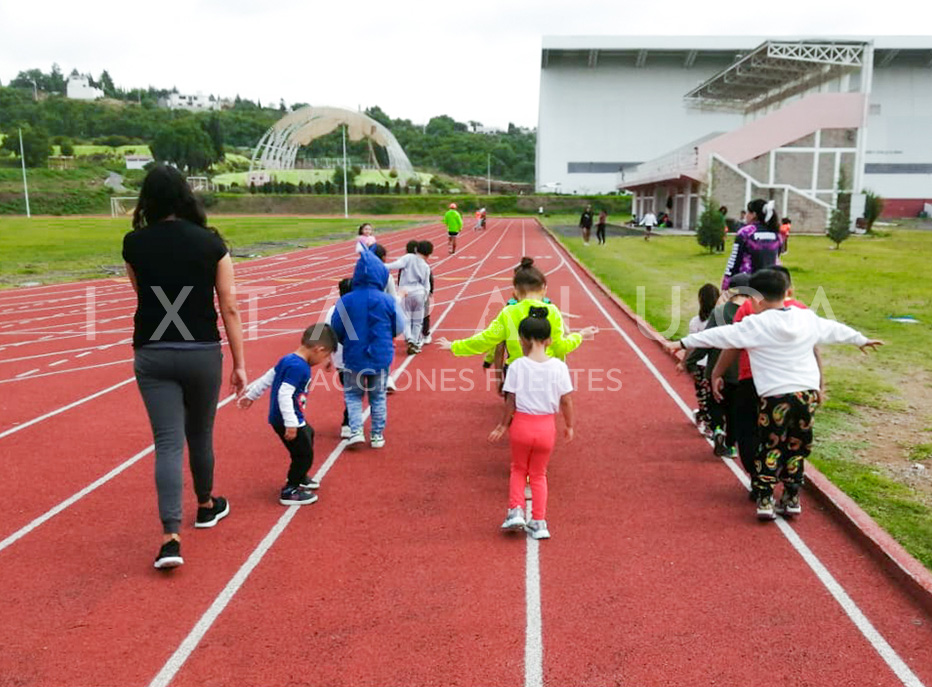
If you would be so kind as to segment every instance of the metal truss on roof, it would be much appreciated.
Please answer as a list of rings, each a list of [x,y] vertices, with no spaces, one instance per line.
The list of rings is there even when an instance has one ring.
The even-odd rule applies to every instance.
[[[688,93],[684,98],[690,103],[704,107],[712,107],[748,112],[762,108],[837,78],[843,74],[855,72],[863,66],[867,42],[824,42],[812,41],[784,42],[768,41]]]

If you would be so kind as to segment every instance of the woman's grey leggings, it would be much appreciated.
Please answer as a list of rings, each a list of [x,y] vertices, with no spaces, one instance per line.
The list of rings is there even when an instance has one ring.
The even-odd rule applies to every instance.
[[[212,495],[214,459],[212,434],[222,376],[222,353],[218,347],[178,349],[144,347],[136,349],[134,367],[137,383],[149,416],[155,447],[155,474],[159,511],[165,534],[179,533],[182,518],[183,460],[185,441],[188,446],[190,467],[198,503],[205,502]]]

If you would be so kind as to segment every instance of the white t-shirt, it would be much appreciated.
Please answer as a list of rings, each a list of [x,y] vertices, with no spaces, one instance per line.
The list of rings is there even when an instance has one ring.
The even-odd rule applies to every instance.
[[[522,413],[534,415],[551,415],[559,412],[561,396],[573,391],[573,385],[567,365],[559,359],[551,358],[544,362],[536,362],[524,356],[509,364],[503,390],[515,394],[516,410]]]

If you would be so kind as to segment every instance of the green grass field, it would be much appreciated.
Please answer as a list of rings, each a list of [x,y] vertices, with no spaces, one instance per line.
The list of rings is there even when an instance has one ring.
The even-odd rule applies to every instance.
[[[124,274],[121,252],[123,234],[130,230],[130,218],[38,218],[11,217],[0,220],[0,289],[30,282],[52,283]],[[240,217],[219,215],[211,218],[211,223],[219,229],[229,243],[234,256],[267,255],[352,237],[361,221],[371,221],[379,232],[415,225],[411,220],[385,220],[378,218],[323,219],[294,217]]]
[[[932,283],[924,276],[932,254],[932,231],[895,229],[875,237],[852,237],[837,251],[825,236],[792,236],[784,262],[792,271],[797,298],[815,307],[821,316],[830,315],[889,345],[865,358],[855,347],[833,346],[822,348],[829,399],[816,417],[816,444],[811,461],[926,565],[932,569],[932,485],[912,482],[909,464],[932,458],[932,406],[923,404],[932,398],[932,359],[927,350],[932,333]],[[687,333],[688,321],[697,311],[696,291],[707,281],[719,286],[728,254],[710,254],[691,237],[659,236],[648,242],[636,237],[610,239],[607,246],[583,245],[581,239],[571,235],[561,239],[608,286],[669,338],[678,339]],[[547,219],[550,226],[574,225],[578,217],[558,216]],[[911,314],[919,324],[900,324],[887,318]]]

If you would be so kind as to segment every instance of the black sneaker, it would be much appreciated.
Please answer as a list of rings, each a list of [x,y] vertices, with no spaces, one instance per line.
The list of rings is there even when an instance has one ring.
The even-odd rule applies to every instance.
[[[306,491],[310,491],[317,490],[320,486],[318,481],[309,477],[305,477],[301,482],[299,486],[302,490]]]
[[[210,528],[215,526],[218,522],[229,514],[229,503],[224,497],[218,496],[213,496],[213,507],[199,507],[196,516],[195,528]]]
[[[176,539],[171,539],[162,545],[156,558],[154,564],[155,569],[171,569],[181,566],[184,562],[180,552],[180,541]]]
[[[724,430],[716,427],[713,434],[713,451],[716,456],[721,457],[725,457],[730,454],[726,443],[726,434]]]
[[[318,501],[318,495],[310,491],[306,491],[299,486],[297,487],[286,485],[281,492],[279,501],[281,505],[292,506],[298,506],[307,505]]]

